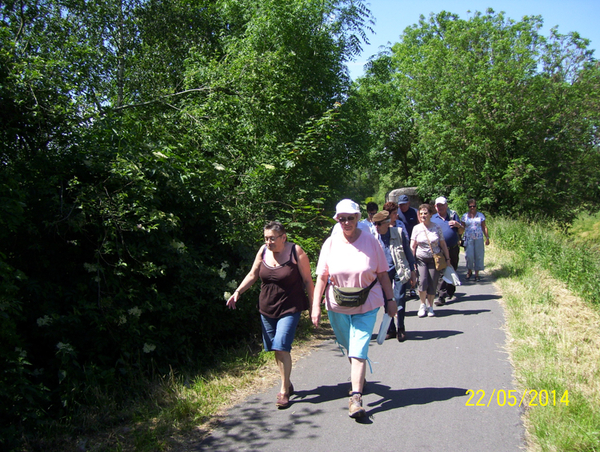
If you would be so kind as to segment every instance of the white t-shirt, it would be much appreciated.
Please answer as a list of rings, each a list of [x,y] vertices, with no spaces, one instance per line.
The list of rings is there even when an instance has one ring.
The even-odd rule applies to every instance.
[[[417,242],[416,258],[433,258],[432,248],[434,253],[440,253],[441,249],[439,245],[440,240],[444,240],[443,233],[440,227],[431,221],[430,227],[426,228],[423,223],[420,223],[413,228],[411,239]]]

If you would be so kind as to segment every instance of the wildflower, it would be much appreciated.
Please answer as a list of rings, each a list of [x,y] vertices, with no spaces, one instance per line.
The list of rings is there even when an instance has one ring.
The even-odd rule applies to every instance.
[[[137,306],[128,310],[128,312],[129,314],[138,318],[139,318],[142,312]]]
[[[228,284],[227,282],[227,287],[235,290],[237,288],[238,284],[235,280],[231,280]]]
[[[67,353],[74,353],[74,349],[69,343],[65,343],[59,342],[56,346],[59,350],[60,351]]]
[[[231,298],[231,293],[229,292],[224,292],[223,297],[224,295],[224,298],[226,301],[229,300],[230,296]]]
[[[45,317],[41,317],[37,319],[37,323],[39,327],[50,325],[53,321],[53,319],[47,315],[43,316]]]
[[[143,352],[145,353],[149,353],[155,350],[156,348],[157,347],[153,344],[149,344],[145,343],[143,348]]]

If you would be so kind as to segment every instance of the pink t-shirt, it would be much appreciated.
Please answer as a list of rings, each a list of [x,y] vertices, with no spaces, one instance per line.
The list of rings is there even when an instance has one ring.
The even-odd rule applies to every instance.
[[[363,231],[354,243],[346,243],[343,234],[337,234],[330,237],[326,240],[321,250],[317,266],[317,276],[328,275],[335,286],[340,287],[368,287],[377,277],[377,273],[387,272],[388,265],[384,252],[377,239],[367,232]],[[332,284],[328,285],[325,293],[327,310],[345,314],[358,314],[370,311],[384,305],[383,291],[380,283],[376,283],[370,291],[367,300],[363,305],[356,307],[342,307],[335,302]]]

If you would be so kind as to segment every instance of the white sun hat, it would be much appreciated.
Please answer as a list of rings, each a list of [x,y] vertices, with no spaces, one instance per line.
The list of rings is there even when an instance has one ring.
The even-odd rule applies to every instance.
[[[336,206],[336,212],[333,218],[337,220],[337,216],[341,213],[352,214],[360,214],[360,209],[357,203],[350,199],[342,199]]]

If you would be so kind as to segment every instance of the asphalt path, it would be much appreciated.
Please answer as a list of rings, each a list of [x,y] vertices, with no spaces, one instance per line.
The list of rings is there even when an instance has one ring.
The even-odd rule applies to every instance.
[[[291,378],[296,392],[288,409],[278,410],[275,406],[279,383],[266,392],[253,395],[231,409],[222,424],[200,443],[190,444],[190,450],[231,451],[359,451],[363,452],[396,450],[415,451],[520,451],[525,447],[521,410],[509,396],[516,394],[512,367],[504,348],[506,338],[502,329],[504,318],[498,295],[489,276],[484,274],[481,282],[465,281],[464,254],[458,272],[463,282],[451,303],[435,309],[436,317],[417,318],[419,300],[408,300],[406,321],[407,339],[403,344],[392,338],[379,346],[375,340],[380,320],[376,325],[369,352],[372,363],[372,373],[367,369],[367,385],[362,400],[368,416],[357,420],[348,417],[349,364],[333,340],[325,340],[313,353],[295,363]]]

